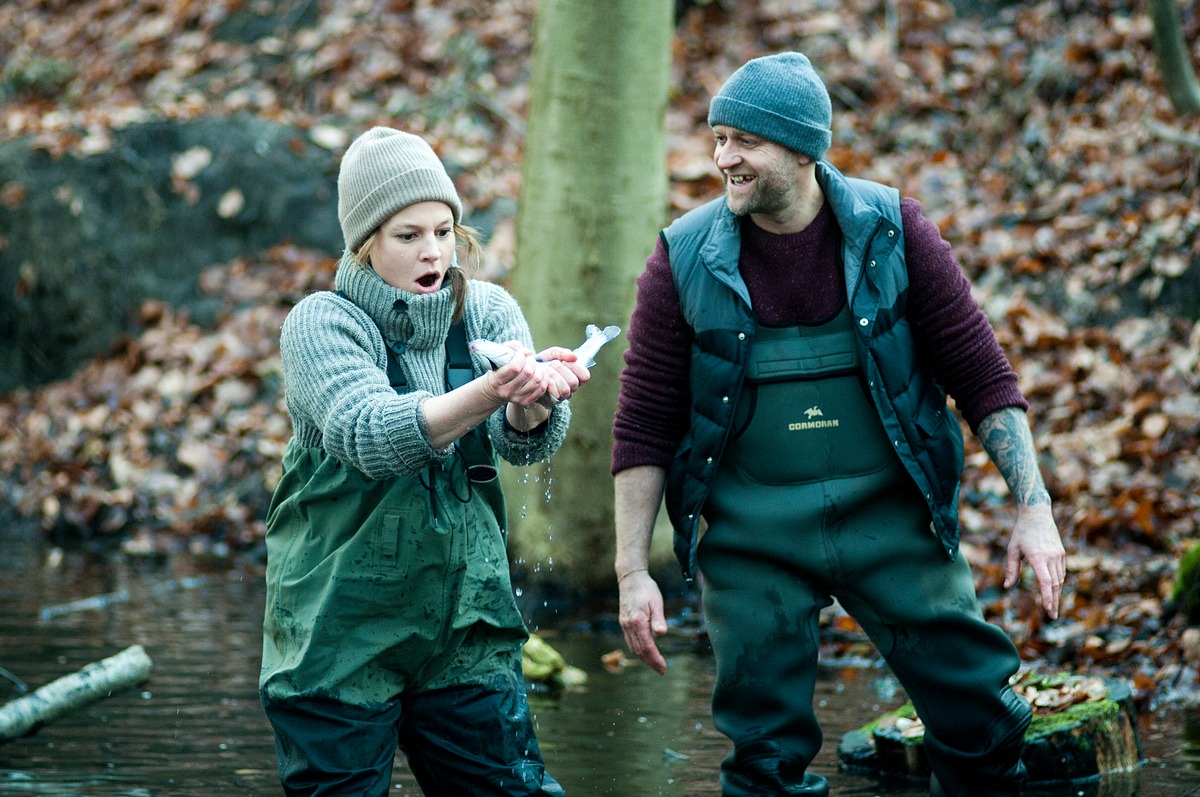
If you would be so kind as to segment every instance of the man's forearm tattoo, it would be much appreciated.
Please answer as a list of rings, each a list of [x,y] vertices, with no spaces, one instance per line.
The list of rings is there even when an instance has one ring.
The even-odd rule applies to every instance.
[[[1050,498],[1037,465],[1034,444],[1025,413],[1014,406],[993,412],[980,423],[979,436],[983,447],[994,463],[1007,484],[1016,502],[1025,505],[1049,503]]]

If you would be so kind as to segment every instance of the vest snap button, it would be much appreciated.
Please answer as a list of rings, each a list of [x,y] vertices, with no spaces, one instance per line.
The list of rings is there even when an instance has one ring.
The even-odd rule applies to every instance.
[[[871,260],[869,264],[870,267],[874,268],[876,265],[876,260]]]
[[[889,230],[887,234],[889,238],[894,237],[895,233],[895,231],[893,230]]]
[[[740,340],[744,340],[746,336],[745,337],[745,333],[740,332],[738,335],[738,339]]]
[[[868,319],[864,318],[860,318],[859,322],[860,326],[864,327],[868,326],[869,322]]]
[[[725,404],[729,404],[729,397],[727,396],[723,396],[721,401]]]
[[[706,461],[708,465],[713,463],[713,459],[712,457],[708,457]]]

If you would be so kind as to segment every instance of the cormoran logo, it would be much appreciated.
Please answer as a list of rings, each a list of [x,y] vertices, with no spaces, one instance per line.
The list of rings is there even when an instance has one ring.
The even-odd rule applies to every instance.
[[[831,419],[813,420],[824,417],[824,412],[816,405],[805,410],[804,413],[809,420],[788,423],[788,431],[799,431],[839,427],[840,423],[838,419]]]

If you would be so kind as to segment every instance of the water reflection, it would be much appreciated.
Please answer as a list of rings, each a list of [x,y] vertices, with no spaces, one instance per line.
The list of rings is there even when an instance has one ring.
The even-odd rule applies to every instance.
[[[253,563],[207,568],[203,560],[180,558],[167,562],[131,562],[119,557],[68,555],[56,569],[43,568],[44,552],[36,545],[0,537],[0,664],[35,687],[139,643],[155,662],[152,677],[142,688],[115,695],[51,723],[32,736],[0,746],[0,794],[105,797],[244,795],[279,797],[272,738],[256,694],[263,588],[260,568]],[[589,671],[588,688],[558,698],[534,692],[531,700],[547,765],[572,796],[705,797],[720,795],[716,772],[729,744],[711,727],[707,705],[713,677],[711,658],[679,640],[669,648],[670,672],[661,678],[640,665],[615,675],[600,666],[600,655],[623,646],[618,632],[563,629],[551,640],[570,662]],[[908,784],[883,784],[837,771],[834,749],[842,733],[901,703],[903,696],[885,670],[856,667],[825,670],[818,684],[818,706],[827,742],[814,768],[830,780],[835,795],[886,795],[914,797],[925,792]],[[1148,762],[1136,776],[1057,793],[1112,797],[1200,794],[1200,714],[1177,709],[1145,718],[1143,732]],[[402,765],[397,766],[394,795],[420,795]],[[93,596],[112,596],[91,606],[54,609]],[[0,678],[0,701],[13,697],[14,689]]]

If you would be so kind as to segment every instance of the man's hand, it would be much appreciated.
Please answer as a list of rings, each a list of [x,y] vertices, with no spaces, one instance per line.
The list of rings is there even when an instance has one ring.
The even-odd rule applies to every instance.
[[[1022,559],[1030,564],[1039,584],[1042,604],[1051,620],[1058,617],[1061,592],[1065,577],[1065,551],[1048,502],[1029,506],[1019,506],[1016,523],[1007,550],[1004,586],[1006,590],[1015,585],[1018,579]]]
[[[1038,580],[1043,607],[1052,620],[1058,617],[1060,595],[1065,576],[1065,551],[1052,514],[1051,501],[1037,465],[1034,443],[1025,413],[1017,407],[1007,407],[989,414],[980,422],[978,431],[981,443],[1006,482],[1017,508],[1017,518],[1007,552],[1004,587],[1010,588],[1017,583],[1022,559],[1030,564]]]
[[[642,661],[660,675],[665,673],[667,664],[655,641],[655,636],[662,636],[668,631],[664,613],[662,595],[656,583],[645,569],[637,569],[619,577],[620,611],[619,617],[627,647]]]
[[[615,569],[620,593],[620,621],[627,646],[631,652],[660,675],[665,673],[667,664],[657,647],[655,636],[663,636],[667,631],[661,591],[647,571],[654,524],[663,495],[667,468],[650,465],[641,465],[619,471],[614,476],[616,543]]]

